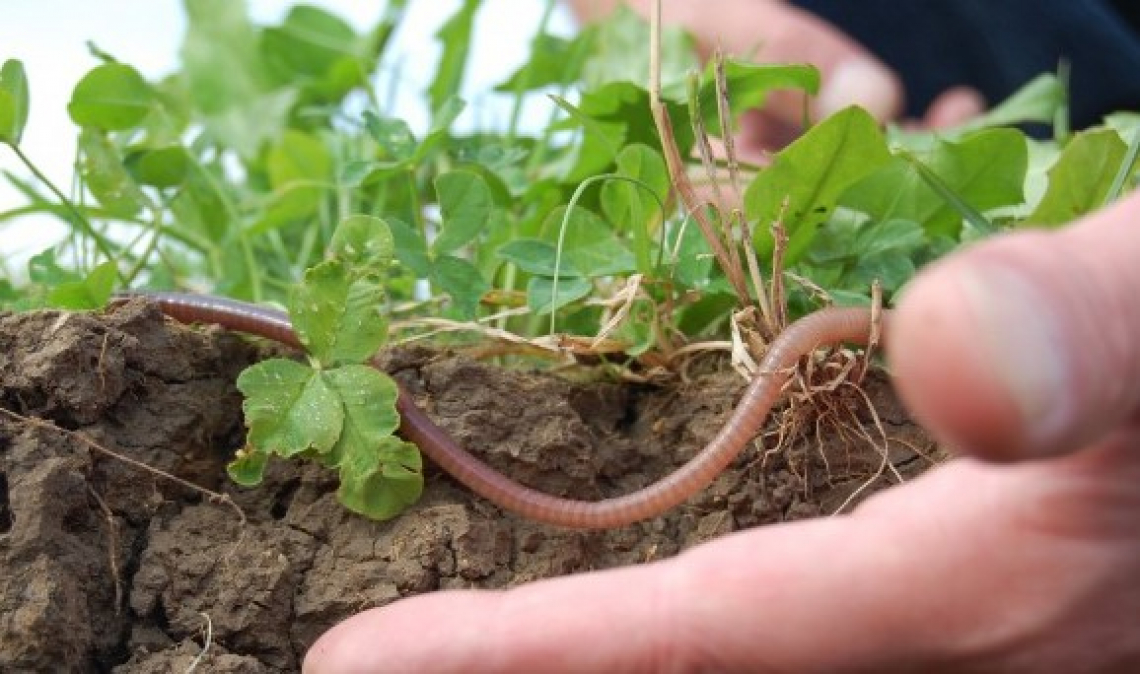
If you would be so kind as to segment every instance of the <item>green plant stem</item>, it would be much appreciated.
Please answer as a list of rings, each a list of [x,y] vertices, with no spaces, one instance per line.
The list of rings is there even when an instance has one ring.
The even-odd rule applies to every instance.
[[[62,192],[17,145],[9,144],[10,148],[17,157],[34,176],[52,192],[63,206],[75,219],[75,223],[94,244],[99,251],[109,260],[115,260],[116,254],[109,242],[97,232],[91,223],[80,211],[72,201],[65,196]],[[127,277],[116,266],[116,274],[120,282],[127,283]]]
[[[243,261],[246,267],[250,285],[250,299],[256,303],[264,300],[264,291],[259,273],[259,267],[245,229],[241,227],[238,210],[231,197],[222,187],[208,169],[194,156],[190,154],[194,167],[221,201],[230,221],[230,228],[241,251]]]
[[[140,275],[156,251],[162,235],[163,227],[163,213],[161,209],[151,206],[152,213],[154,220],[153,226],[150,233],[151,235],[147,246],[131,269],[127,274],[123,284],[130,285]]]

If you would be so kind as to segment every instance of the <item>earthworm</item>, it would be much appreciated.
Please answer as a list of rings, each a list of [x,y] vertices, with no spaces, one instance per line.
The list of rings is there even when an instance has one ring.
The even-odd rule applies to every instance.
[[[633,493],[597,501],[585,501],[556,497],[525,486],[500,473],[461,447],[420,409],[401,386],[397,401],[401,436],[414,443],[441,468],[476,493],[503,508],[530,519],[564,527],[586,529],[615,528],[660,515],[706,487],[734,460],[760,431],[772,406],[776,403],[798,360],[822,345],[846,342],[866,345],[873,329],[873,312],[866,308],[827,308],[808,315],[788,326],[771,344],[757,371],[727,422],[699,453],[669,475]],[[120,304],[137,296],[156,304],[166,316],[183,323],[210,323],[298,348],[302,347],[285,312],[234,300],[206,295],[146,291],[118,294],[113,302]]]

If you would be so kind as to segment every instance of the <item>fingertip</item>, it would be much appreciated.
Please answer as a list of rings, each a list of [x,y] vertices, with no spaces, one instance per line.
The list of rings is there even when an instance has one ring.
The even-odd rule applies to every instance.
[[[982,114],[986,109],[986,101],[979,91],[971,87],[963,87],[950,88],[938,96],[931,104],[926,113],[924,126],[931,129],[945,129],[961,125]]]
[[[900,114],[903,101],[901,84],[896,75],[879,61],[863,54],[855,54],[838,62],[829,70],[824,72],[822,86],[815,105],[818,116],[825,117],[854,105],[862,107],[880,122],[892,121]]]
[[[1140,239],[1134,225],[1140,210],[1140,193],[1061,231],[1024,230],[986,241],[931,266],[916,278],[902,296],[889,328],[890,355],[899,394],[916,419],[951,447],[992,461],[1050,457],[1074,452],[1099,441],[1140,413],[1140,355],[1134,335],[1140,334],[1140,307],[1134,299],[1140,283]]]
[[[1008,461],[1019,457],[1024,441],[1022,425],[1017,406],[1001,387],[994,384],[992,370],[979,356],[977,347],[979,326],[960,283],[963,264],[949,260],[927,270],[906,289],[889,326],[890,364],[896,389],[914,418],[950,447],[993,461]]]
[[[305,656],[302,669],[305,674],[362,674],[379,671],[394,672],[436,671],[441,672],[471,671],[475,657],[480,654],[480,623],[471,617],[493,610],[500,595],[494,592],[451,591],[432,594],[361,612],[348,618],[329,629],[311,646]],[[442,653],[438,646],[444,640],[452,646]],[[424,638],[423,631],[436,630],[434,638]]]

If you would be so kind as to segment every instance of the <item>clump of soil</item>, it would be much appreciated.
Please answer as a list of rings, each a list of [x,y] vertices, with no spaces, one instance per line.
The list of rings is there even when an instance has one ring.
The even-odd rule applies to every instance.
[[[374,523],[344,511],[335,500],[335,475],[316,466],[273,462],[261,487],[247,491],[228,482],[223,467],[243,440],[239,395],[232,382],[260,352],[241,338],[217,329],[190,329],[171,324],[153,307],[133,302],[106,315],[41,312],[0,316],[0,407],[44,424],[0,415],[0,671],[81,671],[130,673],[184,671],[193,663],[210,672],[296,672],[306,649],[323,631],[352,613],[420,593],[449,588],[502,588],[541,578],[655,560],[737,529],[832,513],[857,492],[860,497],[927,468],[937,454],[932,443],[908,422],[881,377],[865,382],[880,424],[857,392],[829,400],[830,415],[846,419],[848,431],[808,440],[765,457],[763,447],[747,452],[706,491],[664,517],[614,531],[578,532],[539,525],[502,512],[429,466],[423,500],[390,522]],[[387,365],[437,422],[473,452],[510,476],[551,493],[589,499],[625,493],[663,476],[697,451],[722,423],[743,386],[739,377],[723,369],[668,386],[634,386],[610,382],[576,383],[544,373],[510,371],[444,353],[418,349],[389,353]],[[229,496],[240,510],[91,447],[90,442],[180,479]],[[892,469],[883,471],[883,445]]]

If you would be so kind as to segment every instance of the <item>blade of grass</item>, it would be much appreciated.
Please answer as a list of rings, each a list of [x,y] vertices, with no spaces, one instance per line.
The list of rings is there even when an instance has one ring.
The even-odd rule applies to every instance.
[[[1138,156],[1140,156],[1140,127],[1134,133],[1126,154],[1105,197],[1103,204],[1108,205],[1121,197],[1129,180],[1136,170]]]
[[[980,212],[964,200],[954,191],[932,170],[910,152],[901,152],[900,154],[906,161],[912,165],[922,180],[949,205],[963,217],[970,225],[983,234],[991,234],[997,231],[996,227]]]

